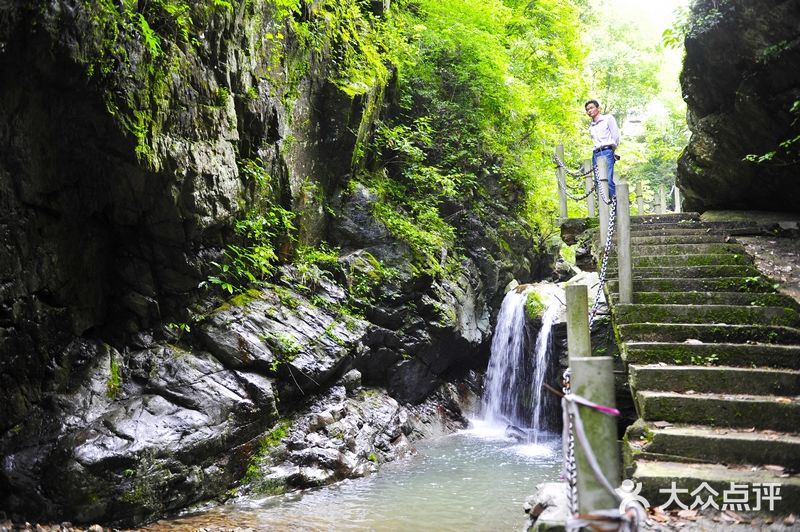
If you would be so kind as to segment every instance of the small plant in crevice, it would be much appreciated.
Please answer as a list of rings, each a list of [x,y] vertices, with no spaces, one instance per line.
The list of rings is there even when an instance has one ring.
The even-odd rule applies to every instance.
[[[109,365],[110,373],[106,388],[106,394],[110,399],[115,400],[117,399],[122,388],[122,380],[121,369],[116,357],[112,356],[110,360],[110,367]]]
[[[291,239],[291,232],[295,230],[293,223],[294,213],[279,206],[272,206],[261,212],[251,209],[243,220],[237,221],[234,226],[235,233],[239,236],[241,243],[228,245],[224,255],[225,261],[212,263],[217,269],[216,275],[209,276],[207,282],[231,294],[235,292],[243,292],[251,285],[263,285],[276,270],[278,259],[277,248],[281,239]]]

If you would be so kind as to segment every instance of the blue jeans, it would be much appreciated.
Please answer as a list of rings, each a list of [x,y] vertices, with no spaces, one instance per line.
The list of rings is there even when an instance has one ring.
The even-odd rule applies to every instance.
[[[615,197],[616,193],[615,189],[614,174],[613,170],[615,162],[614,152],[611,148],[607,148],[598,152],[593,152],[592,159],[593,168],[597,166],[597,160],[602,157],[606,159],[608,172],[608,183],[609,197]],[[598,178],[599,180],[599,173]]]

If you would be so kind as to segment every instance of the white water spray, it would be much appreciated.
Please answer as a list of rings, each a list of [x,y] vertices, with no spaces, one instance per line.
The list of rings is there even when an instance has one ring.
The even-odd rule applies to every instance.
[[[487,369],[483,400],[483,416],[487,423],[504,427],[510,424],[523,429],[532,429],[534,435],[543,428],[541,419],[548,414],[543,406],[546,402],[543,393],[543,386],[550,364],[551,331],[562,304],[556,295],[557,287],[549,285],[540,285],[539,292],[546,297],[547,306],[542,318],[542,325],[536,340],[534,353],[531,357],[525,351],[525,303],[534,286],[524,286],[509,292],[502,303],[492,343],[490,361]]]

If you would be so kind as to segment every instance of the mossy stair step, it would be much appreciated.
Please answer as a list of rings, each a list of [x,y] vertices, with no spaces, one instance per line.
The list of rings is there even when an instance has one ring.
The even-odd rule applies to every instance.
[[[689,236],[712,235],[719,235],[727,237],[751,235],[759,232],[750,228],[731,229],[719,228],[703,228],[688,226],[665,227],[661,226],[657,227],[631,227],[631,238],[666,236]]]
[[[696,222],[700,222],[700,215],[696,212],[683,212],[681,213],[647,214],[648,215],[634,215],[630,217],[632,225],[642,225],[668,223],[684,222],[688,222],[692,221]]]
[[[618,304],[613,307],[613,311],[617,324],[636,323],[696,323],[741,324],[760,323],[766,325],[772,325],[795,326],[800,325],[800,314],[794,310],[781,307],[745,307],[734,305],[667,305],[637,304]]]
[[[675,255],[634,255],[632,260],[634,271],[641,268],[668,267],[726,266],[745,266],[753,264],[753,259],[748,255],[743,253],[741,254],[697,254]],[[608,267],[616,270],[618,266],[618,257],[615,255],[608,258]]]
[[[736,243],[692,243],[670,244],[641,244],[636,242],[632,242],[632,253],[634,257],[638,256],[653,255],[721,255],[728,254],[747,255],[746,251],[743,245]]]
[[[784,368],[796,369],[800,368],[800,345],[767,344],[763,343],[699,343],[695,340],[680,342],[627,342],[622,346],[621,357],[629,364],[642,364],[705,365],[712,365],[742,367]]]
[[[790,470],[800,469],[800,435],[793,433],[783,433],[775,431],[759,431],[748,429],[717,428],[698,425],[682,425],[658,426],[648,423],[644,432],[644,440],[632,437],[635,431],[629,431],[628,442],[634,454],[644,453],[653,457],[669,457],[677,461],[708,462],[712,460],[727,464],[779,465]]]
[[[800,306],[794,299],[786,295],[777,293],[760,293],[709,291],[700,292],[696,291],[649,292],[633,291],[633,302],[637,304],[669,304],[692,305],[728,305],[751,306],[776,306],[798,310]],[[618,293],[612,293],[611,298],[615,304],[619,298]]]
[[[688,340],[698,340],[704,343],[740,343],[755,342],[769,344],[800,344],[800,328],[783,326],[753,325],[733,325],[694,323],[630,323],[617,325],[620,339],[625,342],[684,342]]]
[[[638,460],[632,479],[642,484],[641,494],[652,507],[666,504],[670,497],[668,492],[673,486],[678,490],[688,490],[677,492],[678,499],[686,506],[691,507],[698,496],[705,502],[712,498],[717,507],[722,509],[724,493],[732,491],[732,483],[749,493],[748,498],[741,498],[748,504],[747,508],[727,508],[737,512],[757,511],[759,513],[777,515],[788,515],[800,509],[800,478],[796,476],[782,477],[780,472],[758,467],[755,471],[751,467],[743,466],[728,467],[718,464],[689,464],[677,462]],[[765,485],[780,484],[780,490],[772,502],[762,496],[760,507],[756,510],[756,496],[752,490],[759,490],[760,495],[766,492]],[[677,510],[681,508],[673,503],[666,509]],[[714,490],[718,495],[714,496],[705,486]],[[718,530],[725,530],[724,525]]]
[[[707,292],[712,291],[758,293],[776,293],[776,284],[761,275],[757,276],[743,277],[694,278],[675,278],[667,277],[663,278],[633,279],[633,285],[634,292]],[[607,286],[612,293],[618,293],[618,280],[609,278]]]
[[[666,421],[672,423],[700,424],[721,427],[735,427],[780,430],[800,426],[800,398],[784,396],[768,396],[736,394],[684,393],[661,391],[638,391],[635,395],[635,400],[640,417],[646,421]]]
[[[633,246],[644,245],[660,245],[683,244],[699,244],[722,243],[732,243],[732,238],[728,235],[719,233],[713,234],[702,233],[702,234],[693,235],[689,234],[685,235],[665,236],[645,236],[631,235],[631,242]]]
[[[704,265],[702,266],[684,266],[680,267],[672,266],[650,267],[635,267],[633,270],[633,276],[634,280],[639,279],[662,278],[668,277],[679,278],[704,278],[727,277],[757,277],[761,275],[756,267],[751,265]],[[608,267],[606,279],[618,278],[618,273],[616,267]]]
[[[631,224],[631,232],[635,233],[662,230],[690,230],[699,233],[706,231],[724,231],[737,232],[746,231],[757,232],[761,230],[755,222],[724,222],[720,221],[712,222],[684,221],[678,221],[676,222],[650,223],[648,224]]]
[[[676,391],[691,390],[701,393],[736,393],[746,390],[749,394],[789,396],[800,394],[800,371],[796,369],[777,369],[727,366],[702,366],[651,364],[645,365],[631,364],[629,368],[629,382],[634,392],[640,390],[663,391]],[[795,361],[794,368],[800,368],[800,361]],[[800,351],[800,346],[794,346],[796,352]]]

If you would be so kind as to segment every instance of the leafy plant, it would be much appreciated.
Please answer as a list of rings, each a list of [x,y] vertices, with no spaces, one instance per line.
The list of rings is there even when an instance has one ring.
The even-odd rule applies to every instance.
[[[217,269],[217,274],[208,277],[208,283],[219,287],[228,293],[243,292],[251,285],[261,285],[274,273],[278,259],[276,248],[280,239],[289,239],[295,228],[293,224],[294,213],[279,206],[272,206],[261,212],[251,209],[245,218],[236,222],[234,227],[236,234],[242,239],[242,244],[229,244],[224,254],[225,263],[211,262]]]

